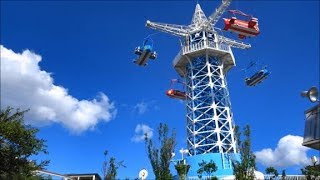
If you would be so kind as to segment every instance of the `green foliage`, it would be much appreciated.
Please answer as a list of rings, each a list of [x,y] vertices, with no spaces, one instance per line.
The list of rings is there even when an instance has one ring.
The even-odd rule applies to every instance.
[[[213,160],[209,160],[211,161],[209,163],[203,160],[202,161],[202,162],[197,165],[199,165],[199,169],[197,171],[199,179],[200,178],[201,178],[203,173],[205,172],[206,174],[209,178],[210,179],[214,178],[215,177],[211,177],[211,175],[212,173],[217,171],[218,168]]]
[[[241,158],[241,162],[233,162],[234,174],[237,180],[253,180],[254,178],[254,170],[256,169],[255,156],[251,150],[251,137],[250,139],[251,133],[250,126],[248,125],[247,124],[243,130],[243,133],[244,139],[241,139],[241,133],[239,132],[239,128],[237,125],[235,128],[235,134],[237,141],[238,147],[240,151]]]
[[[281,179],[284,180],[285,180],[286,174],[285,170],[282,170],[282,175]]]
[[[190,168],[190,165],[186,164],[177,164],[176,166],[175,164],[175,169],[176,169],[179,176],[179,178],[180,180],[184,180],[187,179],[187,175]]]
[[[0,117],[0,179],[11,179],[30,178],[33,176],[32,171],[41,169],[45,167],[50,161],[42,161],[39,163],[30,160],[30,156],[36,155],[42,152],[46,154],[48,153],[45,144],[45,140],[36,138],[37,131],[39,130],[28,125],[24,125],[24,119],[23,121],[25,111],[21,111],[18,109],[14,112],[11,111],[14,109],[9,107],[4,110],[1,110]]]
[[[25,178],[26,177],[22,178],[13,178],[15,179],[19,179],[34,180],[52,180],[52,177],[49,175],[36,175],[31,177]]]
[[[218,178],[214,176],[215,177],[210,177],[210,180],[220,180]]]
[[[145,136],[145,140],[148,157],[150,161],[154,173],[157,180],[163,179],[164,180],[172,179],[172,175],[169,168],[170,164],[171,157],[171,153],[173,152],[176,142],[176,135],[174,129],[172,132],[171,137],[168,136],[169,130],[168,126],[165,124],[160,123],[159,127],[158,128],[158,140],[160,144],[159,148],[155,147],[154,143],[151,138],[148,138],[146,133]]]
[[[301,170],[302,174],[306,176],[307,178],[307,180],[313,180],[317,178],[318,177],[320,177],[320,165],[318,164],[319,165],[307,166],[302,169]]]
[[[266,174],[273,174],[274,176],[272,177],[277,177],[279,174],[277,170],[273,167],[270,167],[266,168],[265,172],[266,170]]]
[[[266,168],[265,172],[267,173],[265,174],[272,174],[277,170],[273,167],[270,167]]]
[[[107,158],[108,152],[106,149],[104,153],[105,159],[103,163],[103,167],[102,169],[104,177],[105,180],[115,180],[117,176],[118,169],[121,167],[126,167],[123,163],[123,161],[117,162],[115,158],[116,157],[111,157],[108,161]]]

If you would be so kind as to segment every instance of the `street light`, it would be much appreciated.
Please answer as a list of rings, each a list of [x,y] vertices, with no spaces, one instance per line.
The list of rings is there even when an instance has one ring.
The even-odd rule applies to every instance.
[[[317,157],[316,156],[312,156],[311,159],[311,161],[313,165],[314,167],[318,161]]]
[[[301,94],[302,97],[307,97],[310,101],[310,102],[314,103],[315,102],[319,102],[318,96],[319,92],[318,94],[318,89],[314,86],[312,87],[307,91],[302,91]]]
[[[182,161],[184,159],[183,156],[183,154],[185,154],[189,153],[188,149],[184,149],[182,148],[178,151],[180,152],[182,156]]]
[[[302,91],[300,96],[308,98],[311,103],[315,103],[316,105],[309,109],[308,109],[304,112],[305,114],[305,120],[304,137],[302,145],[311,148],[318,150],[320,150],[320,123],[319,125],[320,111],[319,94],[318,89],[314,86],[307,91]]]

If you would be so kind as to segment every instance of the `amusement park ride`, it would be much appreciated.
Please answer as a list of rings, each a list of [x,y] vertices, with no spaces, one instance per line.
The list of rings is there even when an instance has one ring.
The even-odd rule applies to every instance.
[[[257,36],[260,32],[258,26],[258,19],[242,12],[237,10],[229,10],[230,13],[242,15],[243,16],[249,18],[248,21],[243,20],[239,20],[234,16],[229,19],[223,18],[225,26],[223,30],[227,30],[228,31],[237,33],[239,39],[243,39],[247,37],[253,37]]]
[[[245,82],[247,86],[257,86],[255,85],[259,84],[270,75],[271,72],[267,70],[266,66],[260,70],[257,71],[256,69],[254,72],[254,74],[249,77],[250,76],[246,75]],[[244,69],[244,70],[247,75],[247,72],[251,70],[253,68],[258,66],[257,62],[251,62],[248,67]]]
[[[247,86],[255,86],[260,83],[269,76],[270,72],[265,68],[257,72],[253,75],[250,77],[245,78],[245,83],[246,81]]]
[[[173,66],[177,72],[184,80],[183,85],[185,89],[182,91],[171,88],[166,93],[168,97],[184,100],[186,105],[186,122],[188,158],[186,156],[186,161],[191,167],[187,177],[197,177],[198,164],[203,160],[208,162],[213,159],[219,170],[214,174],[220,177],[229,176],[233,174],[232,161],[240,161],[239,151],[236,142],[234,131],[235,126],[233,121],[233,117],[226,77],[227,72],[235,65],[235,59],[231,48],[248,49],[252,46],[243,42],[228,38],[222,35],[215,26],[218,21],[229,6],[232,0],[222,0],[222,4],[207,18],[198,3],[196,6],[195,11],[190,25],[180,25],[152,22],[148,20],[146,24],[147,27],[180,37],[181,49],[173,61]],[[229,11],[249,18],[248,21],[244,20],[239,20],[234,17],[224,20],[225,25],[224,30],[231,31],[237,33],[240,39],[247,37],[254,37],[259,34],[258,19],[235,10]],[[261,79],[261,75],[249,77],[254,82],[247,84],[250,86],[258,82],[257,77],[260,83],[267,75]],[[140,61],[145,63],[148,58],[145,54]],[[181,82],[175,81],[171,83]]]
[[[146,38],[143,43],[142,48],[139,46],[135,48],[135,54],[139,56],[136,60],[132,61],[135,63],[139,65],[140,66],[146,66],[147,64],[148,59],[152,59],[152,60],[156,59],[157,55],[158,54],[154,51],[152,51],[153,49],[153,42],[151,38]]]
[[[177,79],[172,79],[171,82],[171,89],[167,90],[166,95],[171,98],[181,99],[182,100],[186,100],[186,94],[184,91],[176,90],[178,89],[173,89],[173,85],[176,83],[180,83],[184,85],[184,83]]]

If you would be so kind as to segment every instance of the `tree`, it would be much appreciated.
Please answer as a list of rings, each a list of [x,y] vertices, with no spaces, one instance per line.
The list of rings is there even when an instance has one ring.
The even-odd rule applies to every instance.
[[[198,171],[197,169],[198,177],[201,178],[203,173],[204,172],[205,172],[209,178],[207,179],[214,179],[217,177],[211,177],[211,175],[212,173],[217,171],[218,168],[213,160],[212,161],[211,159],[209,163],[203,160],[202,161],[201,163],[198,163],[199,167]]]
[[[48,160],[42,161],[38,163],[30,159],[31,156],[36,155],[42,152],[48,155],[48,151],[46,149],[45,140],[36,138],[36,135],[39,130],[30,126],[24,124],[24,114],[28,111],[21,111],[18,109],[14,112],[12,112],[13,108],[8,107],[4,110],[1,110],[0,115],[0,179],[12,179],[31,178],[33,175],[33,171],[43,169],[49,162]]]
[[[285,180],[286,174],[285,170],[282,170],[282,175],[281,179],[284,180]]]
[[[307,166],[302,169],[301,170],[302,174],[306,176],[307,180],[314,180],[318,177],[320,176],[320,164],[317,165]]]
[[[266,168],[265,172],[266,170],[266,174],[273,174],[273,178],[277,177],[279,174],[277,170],[273,167],[270,167]]]
[[[185,180],[187,179],[187,175],[190,168],[190,165],[181,163],[179,163],[175,165],[175,169],[176,169],[179,176],[179,179],[181,180]]]
[[[158,138],[159,144],[160,142],[159,148],[155,147],[153,140],[151,138],[147,137],[147,134],[145,134],[145,140],[148,157],[150,161],[154,173],[157,180],[163,179],[167,180],[168,179],[172,179],[172,175],[169,168],[170,164],[170,161],[172,157],[171,153],[175,150],[174,149],[176,142],[176,134],[174,130],[173,129],[170,137],[168,136],[169,130],[168,126],[165,124],[160,123],[160,124],[158,128]]]
[[[108,161],[107,158],[108,152],[106,149],[104,153],[105,159],[103,163],[103,169],[102,169],[104,177],[105,180],[115,180],[117,176],[118,169],[121,167],[126,167],[123,163],[123,161],[117,162],[116,161],[115,157],[111,157]]]
[[[244,139],[242,141],[241,137],[241,133],[239,131],[239,126],[235,126],[235,134],[237,142],[238,147],[240,152],[241,160],[241,162],[233,161],[234,174],[237,180],[253,180],[255,176],[254,175],[254,170],[256,169],[255,156],[251,150],[251,141],[250,134],[251,136],[250,126],[246,125],[243,130]]]

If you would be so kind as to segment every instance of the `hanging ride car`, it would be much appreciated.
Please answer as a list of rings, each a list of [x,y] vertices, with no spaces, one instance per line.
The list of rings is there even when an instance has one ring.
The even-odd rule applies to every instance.
[[[140,66],[146,66],[147,64],[148,59],[152,59],[152,60],[156,59],[157,55],[158,54],[154,51],[152,51],[153,47],[153,43],[152,39],[148,38],[146,38],[143,43],[142,48],[140,46],[136,47],[134,52],[137,56],[138,55],[137,59],[133,61],[135,63]]]
[[[235,17],[235,16],[228,19],[227,18],[223,18],[225,26],[223,30],[224,30],[237,33],[239,39],[243,39],[247,37],[254,37],[261,33],[260,32],[258,25],[258,19],[249,15],[246,14],[238,10],[230,10],[228,11],[234,14],[234,15],[237,14],[244,16],[248,18],[248,20],[240,20]]]
[[[177,82],[183,84],[185,83],[181,82],[177,79],[172,79],[171,82],[171,86],[170,84],[171,88],[170,89],[166,91],[166,95],[171,98],[177,99],[186,100],[186,93],[182,91],[175,89],[173,89],[173,85]]]
[[[260,83],[269,76],[270,72],[266,69],[266,66],[265,68],[259,71],[254,74],[249,78],[250,77],[245,78],[245,83],[246,81],[247,86],[255,86]]]

